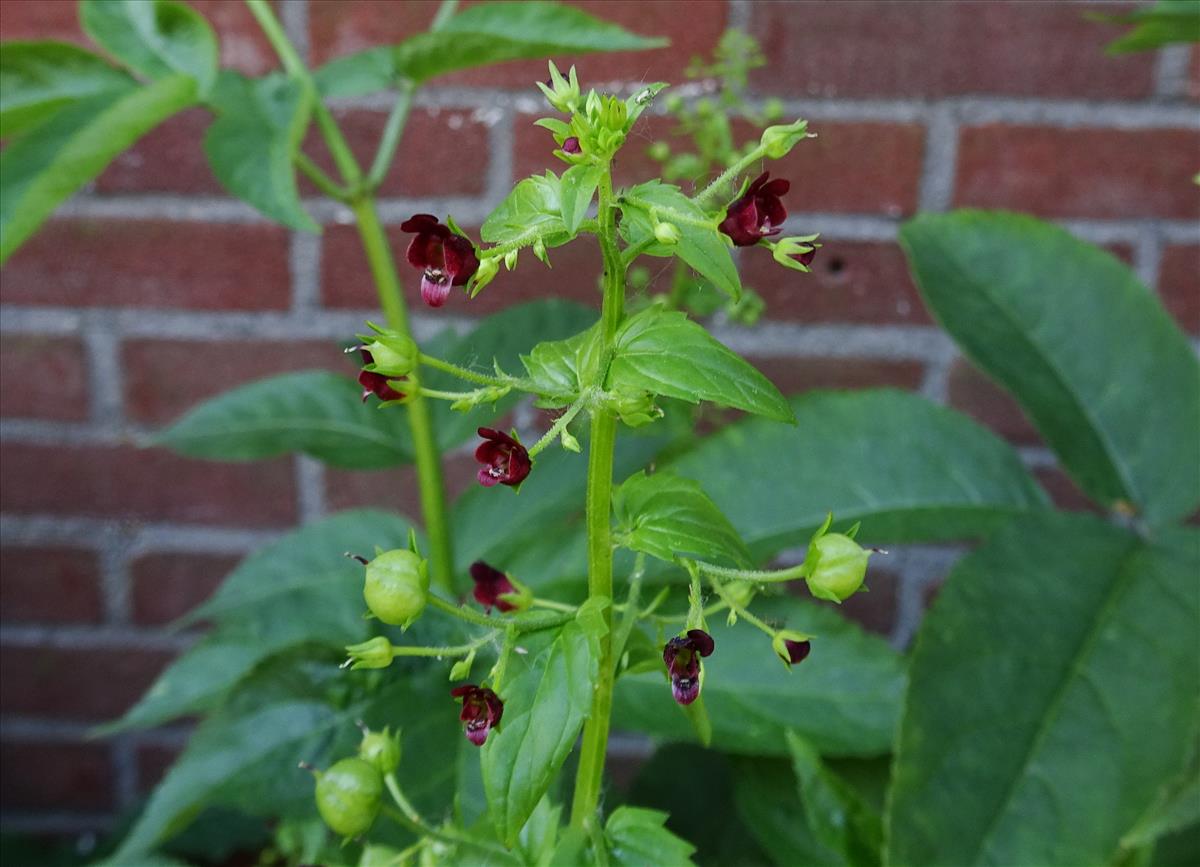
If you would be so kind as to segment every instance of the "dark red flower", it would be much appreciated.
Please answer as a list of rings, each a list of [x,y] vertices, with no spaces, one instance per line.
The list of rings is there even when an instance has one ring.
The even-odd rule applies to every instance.
[[[700,690],[700,657],[708,657],[714,651],[715,643],[707,632],[697,629],[687,631],[686,636],[680,636],[670,639],[664,647],[663,658],[669,674],[674,699],[681,705],[691,704],[698,697]]]
[[[808,252],[797,254],[792,257],[798,261],[804,266],[809,267],[814,259],[816,254],[816,249],[814,248]]]
[[[779,233],[787,213],[780,199],[790,188],[790,183],[785,178],[768,181],[769,173],[765,172],[751,184],[743,195],[729,206],[724,220],[717,227],[731,239],[736,246],[752,246],[761,239]]]
[[[475,600],[488,610],[496,606],[502,613],[517,610],[517,606],[501,599],[501,595],[516,593],[517,589],[510,581],[506,574],[482,561],[477,561],[470,566],[470,574],[475,584],[473,593]]]
[[[471,684],[466,684],[451,690],[451,697],[462,698],[462,708],[459,719],[465,723],[464,731],[467,739],[477,746],[483,745],[491,729],[499,725],[503,711],[503,703],[492,689]]]
[[[578,137],[571,136],[563,140],[562,149],[566,154],[577,154],[581,153],[581,147]]]
[[[797,641],[785,639],[783,643],[788,656],[788,661],[791,666],[800,663],[808,656],[811,649],[811,642],[808,640]]]
[[[383,401],[401,400],[406,396],[388,384],[388,378],[382,374],[364,370],[359,373],[358,382],[363,387],[362,398],[364,403],[372,393]],[[373,364],[373,356],[365,349],[359,349],[365,365]]]
[[[430,214],[416,214],[401,225],[402,231],[416,234],[407,251],[407,258],[410,264],[423,270],[421,282],[421,292],[423,300],[432,307],[440,307],[445,302],[451,286],[466,285],[480,265],[474,247],[470,241],[454,233]]]
[[[524,446],[508,435],[492,429],[480,427],[477,433],[486,440],[478,446],[475,455],[476,460],[485,465],[478,470],[478,481],[487,488],[501,483],[510,486],[518,486],[529,474],[532,464],[527,451]]]

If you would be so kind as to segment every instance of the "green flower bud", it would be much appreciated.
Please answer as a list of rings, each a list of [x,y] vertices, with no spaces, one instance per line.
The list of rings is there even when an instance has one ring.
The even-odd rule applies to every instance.
[[[549,264],[546,245],[542,238],[538,238],[532,246],[533,253],[539,260],[548,266]]]
[[[849,536],[838,533],[827,533],[813,540],[806,562],[812,561],[811,570],[806,578],[811,594],[816,597],[840,603],[858,591],[864,580],[871,551],[861,547]]]
[[[577,109],[580,97],[580,89],[574,65],[570,68],[567,79],[563,77],[553,62],[549,61],[550,82],[546,84],[538,81],[538,86],[546,97],[549,104],[559,111],[565,114],[571,114]]]
[[[376,636],[368,641],[344,647],[349,657],[342,667],[348,666],[352,669],[373,669],[384,668],[390,665],[393,659],[392,645],[388,639],[382,636]]]
[[[801,140],[810,136],[807,132],[807,120],[798,120],[791,124],[771,126],[764,130],[760,139],[760,146],[768,158],[779,159],[787,155],[794,146]]]
[[[403,549],[396,549],[381,554],[367,564],[364,588],[364,598],[372,614],[385,623],[406,628],[420,615],[426,605],[430,581],[426,561],[411,551]]]
[[[326,771],[316,773],[317,779],[315,794],[316,805],[323,820],[335,833],[348,837],[358,836],[370,829],[382,805],[383,780],[380,771],[375,765],[361,758],[347,758],[338,762]]]
[[[631,427],[638,427],[655,421],[663,416],[663,411],[655,404],[653,395],[646,392],[627,393],[623,392],[614,396],[613,407],[623,423]]]
[[[504,256],[504,263],[507,270],[510,271],[514,270],[517,265],[519,252],[517,249],[513,249]]]
[[[392,330],[382,329],[372,323],[367,324],[378,333],[373,336],[360,336],[364,343],[362,347],[371,355],[371,362],[364,365],[363,369],[369,372],[379,374],[390,379],[406,377],[415,369],[419,356],[419,351],[414,341],[408,336]]]
[[[500,264],[497,256],[481,258],[478,269],[472,279],[470,289],[470,297],[474,298],[480,291],[492,281],[499,271]]]
[[[373,732],[368,729],[363,729],[363,738],[359,746],[359,757],[373,765],[384,775],[392,773],[397,769],[400,763],[401,756],[400,731],[392,736],[387,726],[381,731]]]
[[[681,237],[681,233],[678,227],[672,223],[666,222],[659,222],[654,227],[654,233],[656,238],[661,244],[668,245],[673,245],[678,243]]]
[[[650,158],[657,162],[664,162],[670,157],[671,151],[669,145],[663,141],[657,141],[651,145],[647,152]]]

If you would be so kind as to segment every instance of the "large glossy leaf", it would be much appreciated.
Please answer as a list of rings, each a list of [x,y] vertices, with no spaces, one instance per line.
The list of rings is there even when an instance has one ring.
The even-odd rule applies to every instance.
[[[658,221],[670,222],[679,230],[680,238],[677,244],[670,246],[655,243],[645,250],[646,255],[659,256],[676,255],[732,299],[737,300],[741,295],[741,286],[736,267],[731,256],[731,243],[717,230],[717,220],[710,217],[675,186],[652,181],[633,188],[622,197],[622,219],[620,230],[626,241],[632,245],[648,240],[654,233],[654,226]]]
[[[806,824],[822,847],[837,853],[841,862],[859,867],[878,867],[881,856],[882,828],[879,813],[869,806],[861,795],[823,762],[818,752],[806,741],[794,732],[788,732],[787,738],[799,795],[803,808]]]
[[[639,472],[627,479],[613,494],[616,524],[616,543],[635,551],[640,551],[669,562],[686,555],[748,565],[751,557],[737,532],[696,481],[667,473],[647,474]]]
[[[395,46],[385,46],[337,59],[317,70],[316,77],[321,91],[328,96],[354,96],[386,89],[405,78],[418,82],[447,72],[516,59],[530,59],[604,51],[642,50],[667,45],[667,40],[642,37],[572,7],[546,2],[496,2],[468,8],[446,20],[437,32],[419,34]]]
[[[652,307],[629,318],[618,330],[607,382],[611,390],[646,391],[695,403],[704,400],[732,407],[779,421],[792,422],[791,408],[775,386],[757,370],[714,338],[702,327],[680,312],[668,312]]]
[[[1048,514],[1016,521],[958,564],[927,616],[918,637],[896,759],[888,814],[890,863],[938,865],[1011,864],[1068,865],[1108,863],[1122,837],[1182,769],[1197,729],[1200,671],[1195,637],[1200,633],[1200,551],[1193,532],[1189,549],[1157,546],[1091,517]]]
[[[103,730],[109,732],[153,725],[179,716],[211,708],[265,659],[283,649],[310,642],[334,649],[365,638],[369,624],[363,619],[362,566],[344,557],[346,550],[369,556],[377,544],[385,549],[406,545],[409,524],[399,517],[370,509],[342,513],[293,531],[247,558],[228,576],[213,597],[187,615],[181,623],[212,621],[218,624],[213,634],[167,667],[147,693],[121,719]]]
[[[863,539],[873,542],[925,541],[969,537],[986,533],[1015,515],[1043,506],[1047,499],[1026,472],[1014,451],[996,436],[962,416],[911,394],[888,390],[848,392],[812,392],[791,402],[798,422],[794,428],[752,419],[730,426],[670,464],[671,470],[697,479],[760,559],[789,546],[802,545],[830,510],[839,521],[863,521]]]
[[[728,627],[723,620],[708,622],[716,650],[703,663],[706,673],[702,694],[713,723],[713,746],[734,753],[757,755],[787,755],[786,731],[793,728],[825,754],[866,756],[884,754],[891,748],[906,678],[900,657],[881,639],[867,634],[832,611],[791,597],[757,601],[754,610],[764,618],[816,636],[809,658],[790,671],[774,656],[769,639],[747,624]],[[674,703],[664,670],[621,676],[615,693],[615,724],[672,740],[693,741],[697,738],[689,722]]]
[[[758,843],[778,867],[846,867],[842,854],[823,845],[809,822],[800,800],[795,775],[785,761],[773,759],[740,759],[734,763],[733,796],[737,814]]]
[[[80,7],[82,25],[89,36],[121,62],[152,81],[183,73],[193,78],[201,95],[206,93],[215,81],[218,59],[218,47],[215,34],[203,16],[186,4],[172,0],[83,0]]]
[[[72,103],[0,151],[0,264],[8,258],[65,199],[100,173],[119,154],[156,125],[196,101],[196,81],[187,75],[174,75],[140,88],[104,92]]]
[[[1168,522],[1192,512],[1200,498],[1200,365],[1181,331],[1130,270],[1111,255],[1071,236],[1064,230],[1028,217],[1006,213],[966,211],[952,214],[921,216],[902,227],[901,239],[929,307],[964,350],[982,368],[1012,392],[1083,490],[1108,507],[1126,503],[1152,523]]]
[[[204,150],[213,173],[231,194],[246,201],[267,216],[292,228],[313,232],[319,231],[319,227],[301,206],[293,162],[305,135],[312,106],[310,93],[299,80],[279,74],[251,80],[233,71],[223,71],[213,94],[212,102],[218,116],[205,133]]]
[[[404,414],[361,402],[361,388],[349,378],[322,371],[306,371],[281,375],[241,386],[197,406],[154,438],[154,443],[191,457],[228,461],[262,459],[293,451],[303,452],[335,466],[356,469],[384,468],[412,460],[411,438]]]
[[[0,43],[0,137],[6,138],[42,120],[64,106],[79,99],[107,92],[130,90],[135,84],[130,77],[101,58],[77,46],[53,41]]]
[[[504,718],[499,731],[492,731],[482,750],[482,773],[492,821],[500,838],[510,847],[516,843],[518,833],[537,805],[570,752],[591,704],[593,690],[599,671],[599,635],[572,620],[560,630],[533,634],[521,638],[522,653],[511,654],[500,695],[504,702]]]

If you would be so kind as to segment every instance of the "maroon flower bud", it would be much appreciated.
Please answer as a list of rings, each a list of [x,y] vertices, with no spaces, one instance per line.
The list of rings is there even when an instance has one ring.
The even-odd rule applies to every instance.
[[[480,427],[477,434],[485,439],[478,447],[475,453],[476,460],[485,465],[478,470],[478,481],[486,487],[502,484],[517,487],[529,474],[532,464],[527,451],[524,446],[508,435],[492,429]]]
[[[440,223],[434,216],[427,214],[416,214],[401,225],[401,231],[416,234],[407,251],[407,258],[410,264],[423,270],[421,282],[421,292],[423,300],[432,307],[440,307],[445,302],[451,286],[466,285],[480,265],[472,243]]]
[[[402,400],[406,396],[388,384],[388,377],[379,373],[364,370],[359,373],[358,382],[363,387],[362,398],[364,403],[372,393],[383,401]],[[364,349],[360,349],[364,364],[369,365],[374,363],[371,353]]]
[[[731,239],[736,246],[752,246],[765,237],[776,235],[781,231],[780,227],[788,215],[780,199],[790,188],[790,184],[785,178],[768,181],[769,173],[764,171],[749,187],[743,195],[729,206],[725,219],[717,227]]]
[[[792,258],[796,260],[806,267],[809,267],[814,259],[816,254],[816,248],[807,252],[793,255]]]
[[[565,139],[562,144],[562,150],[568,154],[577,154],[581,153],[581,147],[578,137],[571,136]]]
[[[492,728],[499,725],[503,711],[503,703],[491,689],[471,684],[467,684],[455,688],[450,693],[452,697],[463,699],[460,720],[466,724],[464,728],[467,739],[476,746],[482,746]]]
[[[789,660],[789,664],[795,665],[803,661],[808,655],[811,649],[811,642],[807,640],[801,641],[794,641],[785,639],[783,643],[788,655]]]
[[[517,610],[516,606],[500,598],[504,594],[515,594],[517,590],[504,572],[496,569],[483,561],[477,561],[470,566],[470,574],[475,584],[473,594],[476,601],[489,611],[494,607],[503,612]]]
[[[680,636],[670,639],[664,647],[663,656],[671,682],[673,698],[681,705],[688,705],[695,701],[700,691],[700,658],[710,656],[714,649],[715,643],[709,634],[699,629],[692,629],[687,632],[686,636]]]

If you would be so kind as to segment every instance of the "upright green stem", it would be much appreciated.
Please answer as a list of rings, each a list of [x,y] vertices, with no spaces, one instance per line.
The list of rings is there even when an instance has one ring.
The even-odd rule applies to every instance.
[[[453,552],[449,526],[441,460],[434,434],[429,404],[418,392],[410,395],[407,406],[416,462],[420,498],[432,565],[432,577],[437,585],[448,591],[453,591],[454,581]],[[381,305],[390,327],[405,334],[409,334],[408,317],[393,256],[372,198],[360,198],[352,204],[363,245],[377,289]]]
[[[617,418],[611,410],[597,406],[593,409],[586,495],[586,514],[589,598],[613,598],[611,519],[610,511]],[[603,614],[608,628],[600,641],[599,679],[594,692],[590,714],[584,729],[570,824],[581,828],[589,826],[598,806],[609,731],[615,673],[613,656],[612,607],[609,603]],[[602,357],[610,358],[615,335],[623,316],[625,269],[617,243],[616,216],[610,171],[606,169],[599,186],[598,203],[598,233],[603,260]]]

